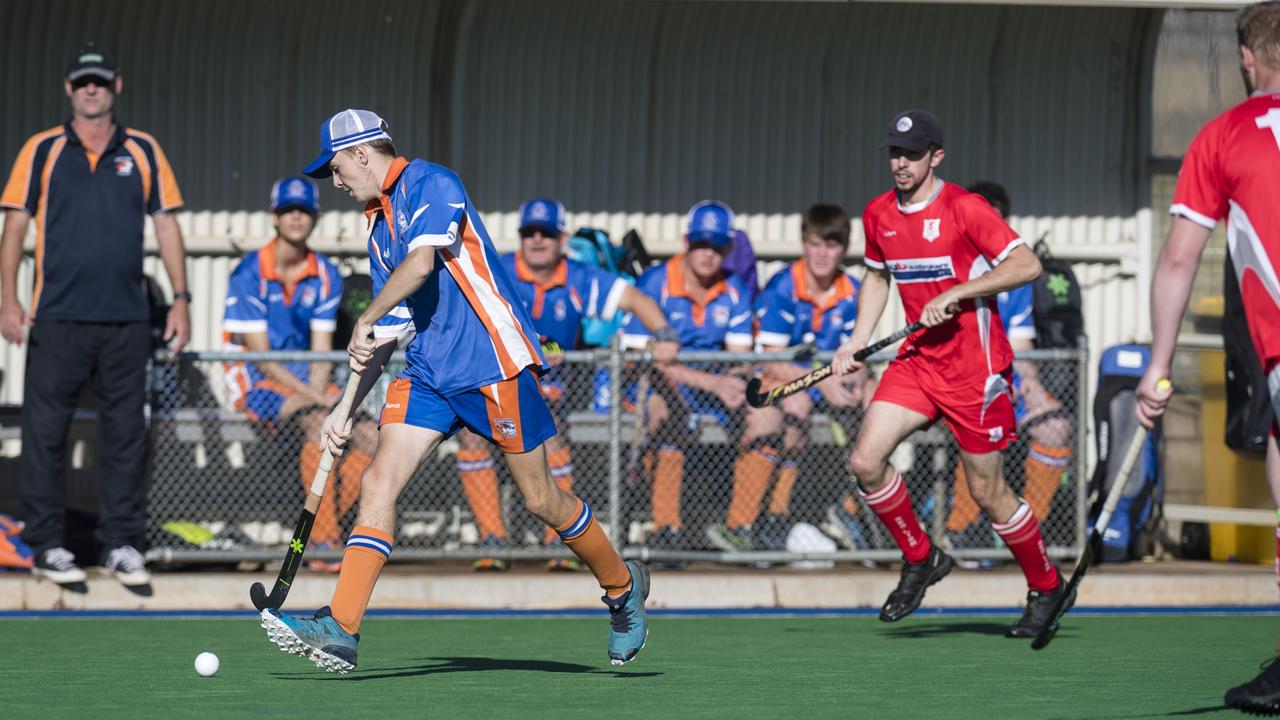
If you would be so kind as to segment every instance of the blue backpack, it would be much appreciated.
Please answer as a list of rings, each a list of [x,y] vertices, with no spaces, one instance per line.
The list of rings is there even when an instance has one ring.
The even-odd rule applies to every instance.
[[[604,269],[623,278],[634,286],[636,278],[632,273],[627,250],[612,243],[607,232],[598,228],[582,227],[567,242],[567,256],[574,261]],[[621,329],[624,314],[620,313],[608,321],[592,318],[583,319],[581,339],[583,345],[590,347],[607,347],[613,335]]]

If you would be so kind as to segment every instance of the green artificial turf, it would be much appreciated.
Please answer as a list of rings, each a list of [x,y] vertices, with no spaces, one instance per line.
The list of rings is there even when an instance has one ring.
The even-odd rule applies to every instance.
[[[917,616],[889,626],[870,618],[652,618],[649,646],[628,666],[613,669],[605,658],[607,619],[369,619],[362,630],[359,670],[347,675],[332,675],[269,644],[254,616],[240,620],[171,620],[57,619],[0,621],[0,694],[7,717],[22,718],[295,718],[603,718],[1076,718],[1243,717],[1220,707],[1225,689],[1253,677],[1259,664],[1274,648],[1280,625],[1274,616],[1178,617],[1069,617],[1055,642],[1042,653],[1000,635],[1011,618]],[[209,679],[194,673],[193,658],[206,649],[221,657],[221,673]]]

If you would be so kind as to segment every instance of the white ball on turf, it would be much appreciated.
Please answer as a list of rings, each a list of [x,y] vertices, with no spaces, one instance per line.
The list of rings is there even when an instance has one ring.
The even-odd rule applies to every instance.
[[[218,657],[214,654],[210,652],[202,652],[196,656],[194,665],[196,671],[199,675],[207,677],[215,675],[218,672],[220,665]]]

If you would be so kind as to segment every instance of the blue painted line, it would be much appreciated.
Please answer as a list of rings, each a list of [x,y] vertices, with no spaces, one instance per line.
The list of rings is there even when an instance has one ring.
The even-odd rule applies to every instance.
[[[63,620],[117,619],[227,619],[242,620],[256,617],[256,610],[96,610],[0,611],[0,620],[58,619]],[[878,616],[878,608],[666,608],[649,610],[650,616],[670,618],[857,618]],[[557,618],[568,619],[598,618],[606,614],[603,607],[598,610],[586,609],[542,610],[485,609],[370,609],[366,616],[377,618],[409,619]],[[1220,605],[1195,606],[1075,607],[1069,614],[1076,616],[1109,617],[1144,616],[1156,617],[1239,616],[1265,616],[1280,615],[1280,605],[1252,606]],[[973,608],[923,608],[916,611],[913,617],[968,617],[1015,616],[1022,612],[1020,607],[977,607]]]

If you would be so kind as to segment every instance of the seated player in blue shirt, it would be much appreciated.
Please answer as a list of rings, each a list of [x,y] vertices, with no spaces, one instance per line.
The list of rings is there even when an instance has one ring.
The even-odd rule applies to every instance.
[[[291,177],[275,182],[270,193],[276,238],[242,258],[230,277],[223,326],[225,345],[252,351],[283,350],[332,351],[337,312],[343,289],[343,280],[331,259],[309,249],[306,242],[314,227],[319,210],[317,187],[306,177]],[[342,393],[330,381],[331,363],[265,362],[228,364],[228,392],[236,407],[283,437],[296,434],[282,432],[289,423],[295,422],[303,441],[299,459],[300,478],[304,489],[308,488],[318,469],[322,452],[317,442],[322,422]],[[376,427],[367,420],[356,424],[352,447],[338,462],[317,512],[311,538],[314,548],[325,549],[341,547],[340,520],[359,498],[360,479],[376,443]],[[311,562],[311,568],[337,572],[341,563]]]
[[[693,206],[685,239],[686,251],[644,273],[637,286],[656,302],[679,337],[681,349],[750,352],[753,340],[753,312],[750,295],[741,280],[724,272],[723,264],[732,242],[732,211],[724,204],[710,199]],[[745,402],[745,379],[735,375],[718,373],[702,365],[670,364],[657,366],[653,392],[647,398],[647,433],[657,447],[656,457],[649,457],[644,465],[652,470],[652,507],[655,535],[648,541],[653,548],[674,549],[684,546],[680,505],[686,450],[690,442],[697,437],[699,416],[709,416],[728,426],[731,415],[738,412]],[[651,339],[648,333],[634,317],[624,328],[623,347],[639,348]],[[683,430],[675,427],[683,417]]]
[[[1062,404],[1041,384],[1036,363],[1015,360],[1014,369],[1015,412],[1019,425],[1019,434],[1029,436],[1030,444],[1024,466],[1025,476],[1024,497],[1039,522],[1043,524],[1050,512],[1053,498],[1064,474],[1069,471],[1073,454],[1071,445],[1072,431],[1070,419],[1062,414]],[[998,311],[1014,352],[1033,349],[1036,332],[1033,310],[1034,293],[1030,284],[997,295]],[[947,525],[949,539],[955,545],[987,545],[990,537],[974,537],[974,523],[980,518],[980,510],[970,493],[962,468],[958,467],[952,506]],[[1005,188],[993,182],[976,182],[966,189],[981,195],[1007,220],[1010,213],[1010,201]]]
[[[544,356],[551,368],[540,380],[540,389],[559,425],[566,389],[562,373],[563,349],[578,348],[584,318],[610,320],[619,312],[633,314],[659,341],[653,346],[654,359],[663,364],[673,360],[679,348],[678,340],[655,302],[623,279],[605,270],[566,258],[564,252],[567,239],[564,207],[555,199],[535,198],[520,207],[520,251],[504,255],[500,260],[513,282],[518,298],[529,313],[542,340]],[[497,475],[487,441],[464,429],[457,434],[460,446],[456,459],[462,486],[478,526],[482,547],[501,548],[509,538],[500,511]],[[559,434],[546,440],[549,470],[556,484],[566,493],[572,493],[573,471],[570,448]],[[500,558],[485,558],[472,563],[475,570],[505,570],[508,564]],[[548,564],[548,570],[577,570],[580,564],[574,559],[552,559]],[[549,526],[544,533],[544,544],[551,545],[559,542],[559,535]]]
[[[807,444],[809,418],[817,403],[823,403],[830,410],[861,407],[865,371],[849,376],[832,376],[808,392],[795,394],[783,400],[781,407],[749,408],[742,445],[746,450],[735,465],[733,493],[725,525],[708,527],[708,536],[716,546],[726,550],[785,549],[791,494],[796,480],[799,460]],[[859,281],[843,271],[842,263],[851,239],[851,218],[840,206],[820,204],[809,207],[802,219],[802,257],[774,275],[756,301],[757,347],[766,352],[776,352],[810,342],[817,351],[834,351],[850,336],[856,318]],[[792,381],[813,369],[807,364],[778,362],[766,364],[763,375],[767,387]],[[777,474],[765,522],[757,524],[764,496],[777,469]]]

